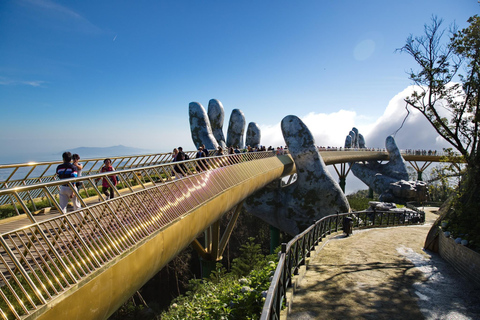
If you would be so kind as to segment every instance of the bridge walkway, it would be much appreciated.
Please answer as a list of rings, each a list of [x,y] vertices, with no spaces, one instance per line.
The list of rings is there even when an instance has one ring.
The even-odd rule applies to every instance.
[[[480,292],[473,288],[448,265],[435,254],[423,250],[423,245],[427,234],[432,224],[437,219],[436,208],[426,208],[426,224],[398,227],[357,230],[349,237],[339,234],[333,236],[318,249],[316,256],[311,258],[306,271],[299,277],[293,297],[289,304],[288,320],[329,319],[480,319]]]

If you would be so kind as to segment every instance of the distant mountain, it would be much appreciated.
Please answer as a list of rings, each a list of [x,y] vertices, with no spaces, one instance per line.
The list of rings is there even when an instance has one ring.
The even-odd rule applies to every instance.
[[[86,159],[84,158],[91,157],[106,157],[132,155],[144,154],[152,152],[151,150],[124,146],[122,144],[117,146],[105,147],[81,147],[73,149],[67,150],[74,154],[79,154],[81,158]],[[61,155],[64,151],[60,152],[60,156]]]

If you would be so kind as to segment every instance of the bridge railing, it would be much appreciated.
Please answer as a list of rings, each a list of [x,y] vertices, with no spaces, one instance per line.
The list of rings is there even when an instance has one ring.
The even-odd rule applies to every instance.
[[[80,181],[93,183],[95,179],[107,178],[115,174],[120,176],[120,180],[126,183],[129,192],[124,194],[119,193],[118,197],[83,207],[78,210],[64,214],[14,230],[2,233],[0,237],[0,315],[6,319],[19,319],[34,312],[57,295],[61,294],[100,268],[125,252],[150,235],[165,227],[188,212],[231,187],[251,178],[251,173],[241,164],[248,161],[261,172],[269,169],[265,163],[257,160],[275,156],[272,152],[258,152],[246,154],[212,157],[140,168],[120,170],[113,173],[92,175],[88,177],[67,179],[35,185],[0,190],[0,194],[17,199],[29,214],[29,210],[22,200],[22,194],[39,188],[56,204],[50,189],[66,183],[74,190],[74,183]],[[176,165],[182,173],[182,178],[174,179],[171,175]],[[140,188],[136,191],[129,180],[138,182]],[[154,175],[161,178],[154,181]]]
[[[0,190],[4,189],[41,183],[53,181],[57,179],[55,173],[56,167],[64,161],[47,161],[45,162],[34,162],[14,164],[0,164]],[[125,156],[107,157],[112,160],[112,166],[118,170],[130,169],[172,162],[172,153],[156,153],[154,154],[149,154]],[[99,158],[83,159],[78,162],[83,165],[82,174],[85,176],[98,174],[105,158]],[[4,205],[10,201],[4,197],[0,197],[0,205]],[[196,151],[184,152],[191,158],[195,158]]]
[[[57,161],[53,162],[46,162],[22,164],[0,165],[0,170],[9,170],[8,176],[5,181],[0,181],[0,190],[24,187],[35,186],[44,183],[59,181],[55,173],[55,167],[63,162]],[[137,156],[113,157],[112,162],[116,168],[115,174],[122,174],[122,170],[130,176],[124,179],[131,182],[133,176],[130,169],[149,167],[151,168],[146,172],[138,171],[137,175],[147,176],[153,169],[150,167],[161,164],[172,164],[172,155],[168,153],[152,154]],[[89,198],[97,195],[95,185],[89,177],[99,174],[103,159],[92,159],[82,160],[84,166],[81,177],[77,178],[77,182],[82,182],[78,189],[84,198]],[[35,188],[22,188],[21,200],[29,200],[32,204],[35,211],[36,209],[35,204],[37,199],[47,196],[43,189],[34,187]],[[17,214],[21,214],[15,204],[17,201],[7,194],[0,193],[0,206],[13,205]],[[50,187],[49,192],[53,195],[59,195],[59,187]],[[22,169],[29,169],[14,180],[15,173]],[[191,158],[195,158],[195,152],[186,152]]]
[[[343,226],[342,222],[345,217],[351,217],[353,221],[353,227],[357,229],[362,228],[368,228],[394,226],[399,226],[423,223],[425,219],[425,213],[406,211],[401,212],[377,211],[372,212],[360,211],[361,212],[343,213],[324,217],[295,237],[287,244],[282,244],[279,260],[277,267],[267,294],[260,320],[280,320],[280,314],[286,298],[287,289],[291,287],[293,277],[298,274],[300,267],[306,264],[307,259],[318,244],[323,238],[332,233],[343,230]]]

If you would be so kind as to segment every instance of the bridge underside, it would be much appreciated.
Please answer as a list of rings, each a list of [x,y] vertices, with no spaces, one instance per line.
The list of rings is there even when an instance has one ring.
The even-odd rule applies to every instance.
[[[214,197],[191,210],[164,228],[149,236],[125,253],[99,269],[83,280],[30,315],[27,319],[106,319],[140,288],[170,261],[200,235],[203,231],[220,218],[233,207],[249,196],[269,183],[286,175],[291,174],[294,169],[293,162],[290,156],[281,156],[246,162],[235,166],[219,168],[215,170],[222,170],[228,175],[237,170],[249,173],[249,178],[245,179],[226,189]]]

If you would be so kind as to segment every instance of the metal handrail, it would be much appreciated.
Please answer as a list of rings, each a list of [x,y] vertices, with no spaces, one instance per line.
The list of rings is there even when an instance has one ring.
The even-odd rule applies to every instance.
[[[257,174],[271,169],[260,160],[276,156],[271,152],[255,152],[246,154],[212,157],[105,173],[88,176],[0,190],[0,194],[8,194],[20,201],[22,192],[40,189],[55,202],[49,189],[67,183],[73,190],[75,182],[81,181],[85,183],[100,178],[107,178],[115,174],[120,176],[120,181],[125,182],[130,192],[123,194],[117,189],[118,197],[85,206],[80,209],[1,234],[0,239],[0,316],[6,319],[12,318],[19,319],[34,312],[49,301],[56,295],[61,294],[100,268],[125,252],[147,237],[164,228],[187,213],[232,187],[256,176],[242,164],[247,161]],[[175,180],[171,175],[171,170],[175,170],[175,165],[183,176]],[[147,178],[152,180],[154,175],[163,177],[153,183],[147,182]],[[130,181],[136,180],[140,187],[136,190]],[[30,211],[23,204],[26,213]]]
[[[0,190],[15,187],[35,184],[52,181],[56,180],[55,167],[64,161],[47,161],[45,162],[34,162],[14,164],[0,164],[0,172],[7,176],[4,180],[0,180]],[[172,161],[172,152],[168,153],[161,153],[137,155],[108,157],[112,160],[112,166],[118,170],[130,169],[159,164],[167,163]],[[83,159],[79,161],[83,166],[82,175],[86,176],[99,173],[102,165],[105,158],[92,158],[90,159]],[[196,151],[189,151],[185,152],[190,158],[195,158]],[[4,197],[0,197],[0,205],[4,205],[10,201]],[[212,156],[213,150],[210,154]]]
[[[85,198],[94,198],[98,197],[100,201],[106,200],[97,185],[98,181],[105,180],[114,191],[115,195],[119,195],[123,192],[118,188],[121,186],[132,191],[138,187],[145,188],[148,183],[172,181],[177,176],[188,176],[199,172],[226,165],[229,165],[247,160],[257,159],[276,155],[272,152],[256,152],[252,153],[248,153],[218,156],[187,160],[179,162],[172,162],[112,171],[101,173],[95,173],[75,178],[56,180],[34,184],[17,186],[4,189],[0,189],[0,198],[7,198],[16,210],[18,215],[22,213],[17,208],[17,204],[21,204],[22,211],[32,219],[32,213],[27,207],[26,203],[30,202],[36,211],[34,199],[41,198],[47,198],[51,205],[61,211],[58,203],[55,198],[59,191],[60,185],[68,185],[72,191],[79,199],[83,208],[93,201],[86,202],[80,195],[81,190],[84,191]],[[108,177],[117,176],[119,183],[116,187]],[[82,183],[79,191],[75,186],[75,183]],[[94,190],[94,196],[89,195],[89,190]]]
[[[297,274],[301,266],[306,264],[306,260],[318,244],[326,236],[343,229],[342,221],[344,217],[352,217],[354,222],[354,229],[394,226],[403,225],[420,224],[425,221],[425,212],[408,212],[405,210],[402,212],[376,211],[363,211],[348,213],[335,214],[324,217],[317,221],[300,234],[296,236],[287,244],[283,243],[279,255],[279,261],[270,286],[268,290],[260,319],[263,320],[279,320],[284,301],[286,297],[287,288],[291,287],[293,276]]]

